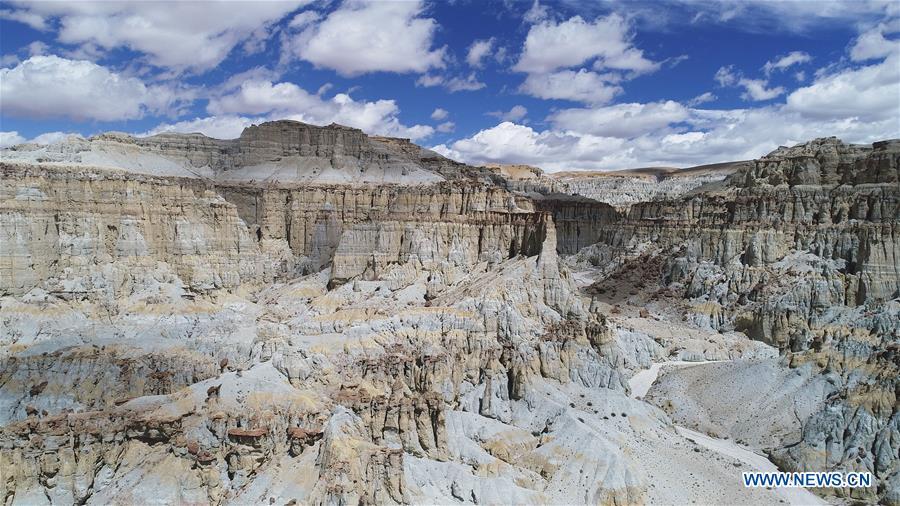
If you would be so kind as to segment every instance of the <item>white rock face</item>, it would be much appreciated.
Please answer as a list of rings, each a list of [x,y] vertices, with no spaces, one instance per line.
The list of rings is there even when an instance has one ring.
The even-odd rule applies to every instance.
[[[561,185],[564,192],[580,195],[626,209],[634,203],[678,198],[702,187],[713,188],[733,174],[747,167],[749,162],[732,162],[681,169],[663,168],[640,169],[609,172],[561,172],[548,175],[555,182]]]
[[[115,169],[132,173],[159,176],[210,179],[219,181],[280,182],[428,184],[461,177],[458,165],[432,151],[421,148],[403,139],[368,137],[360,130],[338,125],[321,127],[286,120],[265,123],[245,129],[240,138],[229,140],[212,139],[199,134],[163,134],[147,137],[135,137],[120,133],[104,134],[86,139],[74,136],[49,145],[24,144],[0,151],[0,160],[7,162]]]
[[[893,280],[885,244],[894,208],[884,181],[867,188],[889,198],[853,210],[852,230],[868,230],[867,242],[857,242],[836,223],[825,224],[815,244],[843,246],[806,252],[786,246],[789,230],[752,230],[751,210],[770,205],[732,188],[679,201],[633,205],[629,214],[590,199],[520,193],[498,175],[437,158],[402,140],[368,138],[349,129],[281,123],[251,129],[234,142],[173,134],[150,140],[108,135],[40,150],[21,148],[0,163],[0,464],[0,495],[9,504],[195,503],[199,504],[488,503],[615,504],[776,503],[777,492],[741,486],[742,462],[697,445],[676,432],[672,420],[718,436],[739,434],[789,470],[805,464],[826,447],[832,469],[860,457],[859,468],[873,468],[883,488],[856,492],[858,500],[892,498],[896,463],[892,418],[883,412],[892,399],[890,316],[897,303],[873,299],[889,296]],[[659,361],[722,361],[664,374],[643,401],[629,396],[631,376]],[[861,187],[799,191],[798,217],[836,202],[838,211]],[[807,181],[785,161],[780,170],[757,168],[742,184],[786,174]],[[770,288],[741,303],[735,291],[763,280]],[[335,185],[328,171],[345,176],[362,167],[369,174]],[[741,219],[722,225],[719,210],[730,208]],[[101,154],[116,170],[92,167]],[[831,169],[820,172],[820,182],[840,177]],[[816,349],[819,334],[833,338]],[[765,184],[761,195],[781,195]],[[415,174],[435,176],[427,186]],[[251,183],[261,173],[275,178]]]

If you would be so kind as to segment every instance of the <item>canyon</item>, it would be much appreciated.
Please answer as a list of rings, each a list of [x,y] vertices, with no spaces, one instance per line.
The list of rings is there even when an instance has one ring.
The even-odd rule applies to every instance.
[[[7,504],[336,504],[357,503],[774,504],[785,499],[778,491],[743,487],[739,474],[759,458],[784,471],[864,471],[874,475],[873,487],[812,490],[824,502],[900,504],[900,139],[855,146],[830,137],[778,149],[759,159],[685,169],[657,168],[609,173],[547,173],[529,166],[469,166],[402,139],[369,136],[354,128],[276,121],[248,127],[238,139],[220,140],[197,134],[162,134],[145,138],[113,133],[45,145],[24,144],[0,151],[0,497]],[[726,440],[744,453],[717,452]]]

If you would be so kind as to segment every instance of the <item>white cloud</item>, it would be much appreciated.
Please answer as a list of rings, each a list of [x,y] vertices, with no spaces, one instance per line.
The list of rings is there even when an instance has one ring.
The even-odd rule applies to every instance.
[[[589,104],[604,104],[623,91],[618,83],[645,73],[656,71],[661,65],[644,57],[643,51],[633,46],[629,25],[623,17],[615,13],[588,22],[578,15],[562,22],[551,21],[544,11],[541,15],[532,19],[538,23],[530,27],[520,56],[512,70],[529,74],[518,90],[537,98],[570,100]],[[533,9],[540,9],[539,3],[535,3]],[[593,71],[582,67],[587,64]]]
[[[167,132],[192,133],[201,133],[207,136],[220,139],[231,139],[239,137],[244,128],[266,121],[265,117],[255,118],[233,115],[225,115],[223,116],[214,116],[181,121],[172,124],[166,123],[160,125],[149,131],[139,135],[147,136]]]
[[[622,91],[622,87],[608,83],[604,80],[604,76],[582,68],[579,71],[565,70],[543,74],[529,74],[526,79],[520,87],[521,91],[537,98],[550,99],[563,99],[592,104],[606,104]]]
[[[524,20],[529,23],[535,24],[545,20],[548,18],[548,10],[545,6],[540,5],[539,0],[534,0],[534,1],[530,9],[526,12],[524,16]]]
[[[805,116],[816,118],[857,118],[864,121],[877,121],[893,119],[896,125],[900,109],[900,52],[891,55],[880,63],[820,76],[811,85],[796,90],[787,97],[787,109],[801,113]]]
[[[29,141],[30,142],[38,144],[53,144],[61,141],[69,137],[73,136],[80,137],[80,135],[72,133],[68,133],[59,131],[55,131],[53,132],[47,132],[39,135]]]
[[[292,18],[288,25],[289,27],[297,30],[301,30],[321,19],[321,15],[317,12],[313,11],[304,11],[299,13]]]
[[[264,114],[276,111],[288,112],[307,111],[307,113],[318,114],[321,108],[328,108],[327,102],[301,88],[294,83],[284,82],[275,84],[267,80],[249,80],[243,82],[236,90],[218,97],[211,98],[207,107],[208,112],[215,115],[238,113],[255,115]]]
[[[531,74],[548,73],[558,69],[578,66],[595,59],[595,71],[605,68],[643,73],[655,71],[660,65],[645,58],[642,51],[632,46],[631,37],[627,21],[616,13],[605,17],[601,17],[590,23],[578,16],[559,23],[544,21],[531,27],[527,36],[521,56],[513,69]]]
[[[3,68],[15,66],[19,64],[21,60],[19,58],[16,54],[7,54],[0,57],[0,67],[5,67]]]
[[[492,128],[483,130],[470,137],[454,142],[451,146],[439,145],[432,149],[446,156],[478,164],[485,163],[522,163],[536,165],[552,170],[562,170],[574,162],[580,167],[600,166],[603,156],[612,156],[624,143],[618,139],[608,139],[584,135],[575,135],[562,132],[548,131],[538,132],[529,127],[508,122],[503,122]]]
[[[717,100],[718,97],[714,94],[710,92],[706,92],[702,94],[695,97],[688,101],[688,106],[696,106],[705,103],[711,102]]]
[[[345,76],[354,76],[372,72],[421,73],[444,66],[444,48],[432,50],[433,37],[438,25],[434,19],[421,17],[424,7],[420,1],[402,2],[366,2],[358,0],[346,0],[339,9],[332,12],[320,23],[310,25],[290,40],[289,45],[293,54],[319,67],[332,69]]]
[[[448,117],[449,113],[447,110],[440,108],[436,108],[430,115],[431,119],[438,121],[442,120]]]
[[[0,19],[3,19],[20,22],[40,31],[44,31],[48,29],[47,20],[41,15],[23,10],[0,9]]]
[[[486,84],[478,80],[474,72],[464,77],[457,76],[449,77],[438,75],[425,74],[419,77],[416,81],[416,85],[426,87],[442,86],[452,93],[463,91],[475,91],[485,88]]]
[[[547,119],[558,129],[606,137],[628,138],[652,132],[689,118],[689,110],[678,102],[666,101],[654,103],[628,103],[589,109],[565,109],[552,114]]]
[[[812,58],[808,53],[800,51],[794,51],[780,57],[773,61],[769,61],[764,65],[763,70],[768,77],[774,70],[782,71],[794,65],[806,63],[812,60]]]
[[[180,98],[179,90],[164,86],[147,86],[139,79],[118,74],[92,62],[71,60],[53,56],[34,56],[14,67],[0,69],[0,105],[5,114],[35,118],[68,117],[76,120],[93,119],[103,121],[111,121],[141,118],[146,112],[164,112],[178,106]]]
[[[26,142],[26,138],[22,136],[16,131],[0,131],[0,149],[19,144]]]
[[[236,88],[210,99],[207,109],[214,119],[203,118],[209,122],[201,125],[219,131],[226,130],[232,134],[240,126],[259,117],[274,119],[293,119],[319,125],[329,124],[333,122],[362,129],[368,133],[420,139],[433,133],[433,127],[422,125],[406,126],[399,121],[399,108],[394,100],[357,101],[346,94],[340,93],[329,99],[310,93],[297,85],[289,82],[274,83],[267,80],[246,81]]]
[[[770,100],[784,94],[786,90],[780,86],[773,88],[768,88],[768,80],[746,78],[739,72],[735,72],[733,64],[725,67],[720,67],[713,78],[722,86],[736,86],[743,87],[745,91],[741,94],[741,98],[745,100],[761,101]]]
[[[734,84],[737,82],[738,78],[734,70],[733,64],[728,66],[724,66],[719,68],[713,78],[718,82],[720,86],[729,86]]]
[[[517,122],[523,119],[527,114],[527,108],[521,105],[515,105],[508,111],[495,111],[486,113],[487,115],[497,117],[501,121]]]
[[[773,88],[768,88],[768,82],[760,79],[754,79],[742,78],[738,81],[738,85],[744,87],[746,91],[740,96],[745,100],[763,101],[775,98],[785,93],[785,89],[780,86]]]
[[[648,166],[686,166],[759,157],[782,145],[791,145],[819,137],[836,136],[848,142],[867,143],[883,139],[900,137],[898,90],[900,86],[900,54],[894,53],[878,63],[857,68],[834,70],[819,75],[811,84],[788,95],[785,103],[750,109],[719,110],[690,108],[674,102],[622,104],[594,109],[568,109],[556,112],[548,118],[551,128],[542,131],[505,121],[466,138],[434,147],[445,156],[472,163],[500,162],[536,165],[550,171],[584,169],[607,170]],[[726,68],[721,74],[723,81],[738,85],[743,78]]]
[[[896,26],[893,30],[887,25],[883,23],[861,34],[854,42],[850,52],[850,56],[853,61],[864,61],[873,59],[884,58],[894,53],[900,52],[900,40],[884,38],[885,33],[897,32]]]
[[[849,1],[845,0],[787,1],[717,1],[671,0],[665,3],[661,2],[654,3],[652,8],[643,13],[660,24],[659,18],[668,18],[669,22],[680,23],[686,20],[682,16],[686,14],[691,17],[690,22],[696,24],[725,23],[738,30],[765,34],[775,31],[782,31],[798,33],[808,32],[818,27],[831,26],[843,27],[864,24],[892,15],[896,15],[898,11],[895,0],[865,0]]]
[[[437,126],[436,131],[443,133],[447,133],[451,132],[455,130],[455,123],[451,121],[447,121],[442,123]]]
[[[31,139],[27,139],[19,134],[17,131],[0,131],[0,149],[23,143],[48,144],[56,143],[70,136],[77,135],[58,131],[41,134]]]
[[[106,50],[127,48],[145,55],[148,62],[153,65],[177,70],[203,71],[215,67],[237,46],[308,1],[304,0],[285,0],[273,2],[234,1],[230,2],[110,2],[106,1],[50,2],[17,2],[14,14],[21,17],[28,16],[45,21],[51,19],[58,20],[58,42]]]
[[[469,65],[476,68],[482,67],[482,60],[491,53],[495,39],[491,38],[486,40],[476,40],[470,45],[467,53],[466,60]]]
[[[19,54],[30,56],[36,56],[45,55],[48,50],[48,45],[41,41],[34,41],[29,44],[18,49],[17,53],[12,53],[4,55],[0,58],[0,67],[12,67],[18,65],[21,61]]]
[[[887,120],[871,123],[846,118],[824,121],[811,121],[801,115],[776,106],[734,111],[690,110],[689,131],[675,132],[664,129],[630,138],[604,137],[579,132],[549,129],[541,131],[507,122],[481,131],[471,137],[433,148],[445,156],[470,163],[523,163],[537,166],[549,171],[570,170],[611,170],[651,166],[675,166],[682,167],[717,162],[756,158],[782,145],[791,145],[819,137],[836,135],[848,142],[867,143],[900,135],[900,130],[895,121]]]
[[[416,86],[431,87],[438,86],[444,83],[444,77],[440,75],[425,74],[421,76],[416,80]]]

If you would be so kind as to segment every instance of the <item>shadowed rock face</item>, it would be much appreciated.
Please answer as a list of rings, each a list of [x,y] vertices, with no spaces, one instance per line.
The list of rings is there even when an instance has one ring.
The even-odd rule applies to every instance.
[[[113,134],[46,148],[25,147],[3,152],[0,168],[0,361],[0,468],[15,470],[0,480],[0,497],[11,503],[93,503],[158,501],[209,503],[329,503],[516,502],[625,504],[668,499],[771,502],[770,492],[733,487],[701,492],[681,485],[698,476],[707,484],[727,482],[716,461],[684,445],[661,410],[626,396],[629,371],[661,358],[665,338],[642,328],[671,325],[642,308],[639,317],[626,319],[610,295],[628,275],[640,277],[633,291],[677,308],[704,342],[712,356],[765,356],[770,347],[714,331],[736,329],[781,350],[780,377],[803,367],[820,390],[793,441],[770,435],[767,449],[785,469],[856,469],[874,472],[881,488],[853,491],[855,498],[892,500],[897,493],[898,281],[899,144],[895,141],[860,148],[829,139],[777,150],[713,187],[702,187],[676,199],[634,203],[626,210],[577,195],[529,170],[528,187],[487,170],[458,164],[400,139],[367,137],[356,129],[275,122],[249,128],[235,141],[171,134],[139,139]],[[588,266],[599,274],[594,284],[580,291],[571,272]],[[662,473],[674,484],[651,487],[644,477]],[[126,170],[95,168],[99,160]]]

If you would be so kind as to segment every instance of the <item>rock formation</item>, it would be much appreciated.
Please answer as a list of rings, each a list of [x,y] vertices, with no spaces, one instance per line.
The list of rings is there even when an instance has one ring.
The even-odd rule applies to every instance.
[[[6,504],[181,503],[510,503],[775,502],[774,491],[745,489],[733,475],[741,464],[715,457],[673,431],[672,420],[698,426],[693,413],[717,413],[698,398],[692,410],[661,394],[678,382],[663,382],[648,397],[660,407],[629,397],[628,377],[658,360],[762,360],[783,379],[800,369],[808,381],[793,391],[818,388],[798,419],[779,432],[761,434],[759,443],[784,469],[865,469],[874,473],[880,485],[851,492],[854,499],[896,501],[898,490],[898,245],[898,141],[851,147],[831,139],[776,151],[711,186],[681,185],[625,207],[597,201],[535,170],[498,171],[459,164],[401,139],[369,137],[354,129],[284,121],[250,127],[235,141],[172,133],[140,139],[114,133],[42,147],[27,145],[0,152],[0,401],[0,495]],[[712,420],[705,428],[724,433],[742,424]]]
[[[553,173],[548,176],[554,190],[580,195],[609,204],[625,210],[631,205],[641,202],[676,199],[702,186],[709,189],[747,166],[749,162],[732,162],[693,167],[684,169],[664,168],[652,168],[602,172],[575,171]]]
[[[859,470],[872,472],[881,482],[877,495],[896,501],[898,476],[897,401],[900,367],[895,350],[900,339],[900,212],[900,141],[876,142],[873,147],[851,146],[832,138],[777,150],[730,177],[726,188],[676,200],[635,204],[622,221],[599,227],[600,243],[579,254],[615,270],[624,256],[660,263],[659,275],[665,285],[689,302],[685,317],[718,330],[736,330],[781,349],[784,363],[793,369],[810,365],[830,381],[825,401],[802,421],[802,434],[764,445],[782,467],[792,470]],[[873,499],[875,491],[855,490],[853,498]],[[597,289],[609,284],[608,278],[597,283]]]

